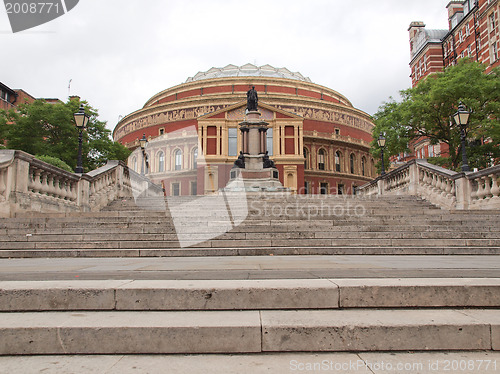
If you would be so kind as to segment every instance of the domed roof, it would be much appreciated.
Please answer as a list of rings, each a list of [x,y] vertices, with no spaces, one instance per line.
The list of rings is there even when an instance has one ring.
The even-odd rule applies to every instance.
[[[228,65],[223,68],[212,68],[205,72],[199,72],[193,77],[188,78],[185,83],[217,78],[236,77],[251,77],[253,76],[264,77],[283,78],[297,80],[312,83],[310,78],[304,76],[298,72],[292,72],[285,68],[275,68],[269,65],[259,66],[261,67],[251,64],[247,64],[242,66]]]

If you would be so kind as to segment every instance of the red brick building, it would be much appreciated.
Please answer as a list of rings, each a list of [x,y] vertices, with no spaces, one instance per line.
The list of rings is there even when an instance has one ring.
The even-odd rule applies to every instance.
[[[7,110],[15,108],[15,104],[17,101],[17,93],[12,89],[0,82],[0,110]]]
[[[0,81],[0,110],[6,110],[15,109],[21,104],[28,103],[32,103],[37,99],[25,91],[21,89],[11,89]],[[49,103],[53,103],[60,102],[60,99],[47,98],[43,98],[43,100]]]
[[[463,0],[459,1],[452,1],[447,5],[449,30],[438,30],[426,29],[424,22],[411,22],[409,30],[411,57],[410,65],[412,85],[414,87],[429,74],[441,71],[445,68],[453,65],[461,58],[467,57],[479,62],[483,63],[487,66],[486,73],[490,72],[492,68],[500,65],[499,53],[500,43],[500,29],[499,25],[500,5],[498,0]],[[410,144],[410,154],[402,155],[393,161],[407,161],[414,158],[447,157],[449,150],[447,144],[431,145],[429,140],[425,138],[419,138]]]
[[[267,133],[267,148],[279,171],[282,184],[297,193],[351,194],[356,186],[360,186],[375,177],[375,163],[370,153],[371,132],[374,125],[369,115],[355,108],[347,98],[334,90],[312,83],[308,78],[284,68],[278,69],[268,65],[259,67],[249,64],[240,67],[232,65],[199,73],[182,84],[156,94],[139,110],[123,118],[114,129],[114,140],[136,150],[129,159],[129,165],[138,172],[144,171],[155,181],[164,185],[167,195],[198,195],[214,193],[225,186],[229,179],[230,171],[241,149],[241,135],[237,125],[245,118],[246,92],[254,85],[259,95],[259,109],[263,119],[270,124]],[[144,133],[149,141],[146,151],[149,169],[145,170],[142,153],[137,147]]]
[[[464,0],[460,1],[452,1],[447,5],[449,30],[426,30],[424,22],[412,22],[409,29],[410,39],[411,59],[410,63],[412,86],[416,85],[419,81],[431,73],[439,71],[456,63],[459,58],[468,57],[487,65],[487,73],[493,68],[500,65],[499,55],[500,43],[500,30],[499,26],[500,4],[498,0]]]

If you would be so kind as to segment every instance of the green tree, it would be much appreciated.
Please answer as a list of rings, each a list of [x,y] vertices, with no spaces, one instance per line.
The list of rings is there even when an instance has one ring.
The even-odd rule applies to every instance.
[[[494,69],[491,73],[485,74],[485,65],[466,59],[462,59],[454,66],[448,68],[441,72],[430,75],[427,79],[422,80],[416,87],[401,91],[401,101],[397,102],[393,100],[383,104],[375,115],[376,126],[373,133],[374,137],[378,137],[379,132],[385,132],[388,140],[387,150],[389,155],[394,155],[407,151],[409,142],[422,137],[428,138],[432,144],[444,143],[449,145],[449,155],[448,162],[440,161],[448,164],[456,170],[461,164],[461,150],[460,129],[452,118],[460,102],[464,104],[471,113],[466,133],[468,143],[475,146],[468,147],[472,167],[485,167],[488,163],[488,159],[500,157],[500,122],[500,69]],[[474,155],[487,154],[486,157],[472,157]],[[488,144],[483,144],[484,139],[492,142]]]
[[[0,112],[0,135],[6,142],[7,148],[22,150],[34,155],[43,155],[57,158],[65,162],[74,169],[76,165],[79,132],[74,123],[74,113],[78,111],[82,103],[86,113],[90,118],[86,129],[83,133],[83,166],[85,171],[92,170],[104,164],[111,159],[126,160],[130,153],[125,147],[111,140],[111,131],[106,128],[106,123],[98,120],[98,111],[90,106],[87,102],[74,99],[67,102],[49,103],[42,100],[37,100],[30,104],[21,104],[16,111]]]

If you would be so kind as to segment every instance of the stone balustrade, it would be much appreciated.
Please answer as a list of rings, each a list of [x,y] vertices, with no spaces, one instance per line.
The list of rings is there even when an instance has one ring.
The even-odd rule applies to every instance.
[[[163,195],[161,187],[153,184],[147,179],[130,170],[125,164],[117,161],[109,161],[106,165],[87,174],[80,175],[65,171],[37,159],[33,156],[21,151],[9,150],[0,150],[0,217],[14,217],[17,213],[36,212],[56,212],[60,213],[98,211],[115,199],[143,195]]]
[[[500,165],[474,173],[467,176],[471,183],[469,193],[470,203],[471,209],[489,209],[489,207],[493,207],[500,208]]]
[[[496,209],[500,208],[500,187],[499,183],[500,173],[500,166],[495,166],[475,173],[457,173],[429,163],[424,160],[414,160],[388,173],[383,177],[379,177],[373,181],[362,186],[357,189],[358,193],[366,196],[385,195],[401,195],[405,194],[419,196],[440,207],[451,210]]]

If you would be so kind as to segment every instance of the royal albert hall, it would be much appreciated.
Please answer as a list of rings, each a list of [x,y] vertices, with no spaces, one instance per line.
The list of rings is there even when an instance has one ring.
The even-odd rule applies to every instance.
[[[269,124],[267,135],[267,149],[278,170],[281,183],[295,193],[304,194],[352,194],[357,186],[361,186],[376,177],[375,162],[370,153],[370,144],[374,125],[370,116],[364,112],[355,108],[345,96],[331,89],[311,82],[309,78],[285,68],[247,64],[243,66],[229,65],[223,68],[213,68],[189,78],[184,83],[160,92],[147,101],[143,108],[124,117],[116,126],[113,133],[114,139],[134,151],[128,161],[130,167],[139,173],[146,174],[152,181],[163,185],[167,196],[205,195],[214,193],[225,187],[230,177],[230,171],[242,148],[239,124],[244,120],[247,103],[247,91],[254,85],[259,97],[258,108],[263,120]],[[143,152],[139,140],[145,136],[148,142]]]

